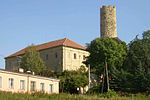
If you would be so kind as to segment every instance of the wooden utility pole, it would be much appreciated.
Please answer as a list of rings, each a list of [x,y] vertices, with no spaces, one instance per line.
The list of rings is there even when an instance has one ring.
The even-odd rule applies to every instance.
[[[90,66],[89,64],[88,67],[88,72],[89,84],[88,83],[89,90],[88,88],[89,91],[88,91],[90,95]]]
[[[107,90],[109,90],[109,86],[110,88],[109,83],[108,68],[107,61],[107,57],[105,57],[105,63],[103,76],[102,84],[101,93],[103,93],[105,80],[105,76],[106,76],[107,84]]]
[[[105,66],[106,70],[107,82],[107,90],[109,90],[109,81],[108,70],[107,61],[107,57],[105,57]]]
[[[101,93],[103,93],[104,87],[105,75],[105,68],[104,66],[104,70],[102,83]]]

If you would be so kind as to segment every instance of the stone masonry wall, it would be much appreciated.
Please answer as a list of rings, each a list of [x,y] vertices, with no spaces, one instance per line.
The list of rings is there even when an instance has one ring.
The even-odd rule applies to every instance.
[[[69,47],[65,47],[64,45],[63,50],[63,71],[66,70],[75,70],[79,69],[81,65],[82,65],[86,66],[83,64],[83,61],[85,61],[84,57],[85,57],[89,56],[89,52],[88,52],[84,50],[77,49]],[[75,53],[76,57],[74,59],[74,55]]]
[[[116,16],[116,7],[111,5],[112,6],[102,6],[100,9],[100,25],[101,33],[101,37],[107,37],[112,38],[117,37],[117,31]]]
[[[44,61],[47,68],[47,69],[52,70],[54,70],[56,72],[60,72],[66,70],[77,70],[81,65],[85,65],[82,62],[86,60],[83,58],[89,56],[89,53],[87,51],[74,48],[70,47],[62,46],[57,46],[59,47],[51,48],[43,50],[40,51],[40,56],[43,60]],[[12,69],[18,66],[17,63],[17,57],[11,57],[6,59],[6,69],[9,70],[14,70]],[[74,58],[74,54],[76,54],[76,58]]]

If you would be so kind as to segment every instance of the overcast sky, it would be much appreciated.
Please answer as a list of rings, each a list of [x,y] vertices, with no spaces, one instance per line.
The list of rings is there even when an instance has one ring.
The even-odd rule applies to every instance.
[[[100,36],[100,7],[103,5],[115,5],[117,9],[117,32],[119,38],[127,43],[134,39],[137,34],[141,34],[144,31],[150,29],[150,0],[0,0],[0,68],[4,68],[5,64],[4,57],[16,52],[21,49],[33,43],[35,44],[39,44],[56,40],[64,38],[68,38],[84,46],[92,40]]]

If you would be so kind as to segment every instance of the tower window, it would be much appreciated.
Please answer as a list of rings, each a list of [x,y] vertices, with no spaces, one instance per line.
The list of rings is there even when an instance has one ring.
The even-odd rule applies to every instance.
[[[74,59],[77,59],[77,56],[75,52],[74,55]]]

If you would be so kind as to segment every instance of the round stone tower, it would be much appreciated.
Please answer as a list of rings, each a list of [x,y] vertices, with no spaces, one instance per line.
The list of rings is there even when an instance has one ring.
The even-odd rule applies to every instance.
[[[109,6],[102,6],[100,9],[100,25],[101,37],[106,37],[113,38],[117,37],[117,31],[116,16],[116,7],[111,5]]]

